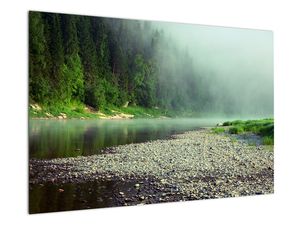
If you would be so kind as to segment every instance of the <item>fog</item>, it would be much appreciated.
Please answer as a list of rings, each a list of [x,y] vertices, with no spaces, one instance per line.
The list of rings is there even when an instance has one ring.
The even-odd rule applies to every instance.
[[[192,61],[193,68],[201,83],[201,88],[205,90],[206,99],[210,101],[204,105],[206,109],[202,110],[208,113],[225,114],[235,114],[243,116],[262,117],[273,116],[273,100],[274,96],[273,71],[273,34],[271,31],[210,26],[185,24],[161,22],[153,22],[152,25],[162,32],[169,41],[177,48],[187,52]],[[168,57],[163,57],[162,62],[171,66],[182,61],[182,57],[173,53],[172,59],[168,59]],[[161,48],[166,50],[163,45]],[[167,62],[168,60],[172,60],[172,62]]]

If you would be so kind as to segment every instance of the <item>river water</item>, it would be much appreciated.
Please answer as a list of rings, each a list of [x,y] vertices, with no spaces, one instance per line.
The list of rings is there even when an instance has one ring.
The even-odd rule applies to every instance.
[[[132,143],[138,143],[153,140],[167,138],[173,134],[179,133],[190,130],[198,129],[203,127],[212,126],[221,121],[217,119],[184,119],[143,119],[121,120],[34,120],[29,120],[29,150],[30,158],[46,159],[68,157],[84,156],[96,154],[101,154],[105,148]]]
[[[169,138],[171,135],[188,131],[216,125],[218,123],[224,121],[224,119],[144,119],[122,120],[29,120],[29,157],[39,159],[47,159],[69,157],[84,156],[96,154],[101,154],[112,146],[122,145],[130,143],[138,143],[152,140]],[[59,211],[90,208],[108,207],[118,205],[113,196],[121,190],[127,190],[134,185],[129,182],[120,182],[108,181],[106,182],[90,182],[82,184],[64,184],[58,185],[49,183],[41,184],[29,185],[29,212],[33,213]],[[63,192],[58,191],[63,188]]]

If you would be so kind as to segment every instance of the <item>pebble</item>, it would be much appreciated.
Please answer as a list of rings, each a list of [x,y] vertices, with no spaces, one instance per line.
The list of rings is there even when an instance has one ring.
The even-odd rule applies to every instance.
[[[81,182],[94,181],[99,178],[102,180],[112,180],[119,178],[121,182],[126,182],[129,180],[145,180],[151,177],[154,179],[149,184],[152,191],[156,191],[158,196],[165,196],[173,191],[168,187],[176,187],[176,196],[182,196],[189,200],[189,195],[195,198],[213,198],[217,196],[238,196],[243,194],[235,193],[238,188],[240,193],[273,193],[274,189],[274,182],[273,178],[274,174],[274,155],[272,151],[265,151],[263,146],[258,147],[244,144],[238,141],[232,141],[230,136],[213,134],[208,130],[203,129],[198,131],[192,131],[177,135],[172,136],[172,139],[166,140],[159,140],[136,144],[130,144],[114,147],[112,147],[113,152],[118,154],[104,154],[89,156],[80,156],[72,158],[61,158],[49,160],[44,160],[30,159],[30,167],[29,182],[32,184],[42,184],[48,182],[58,184],[72,182],[77,183]],[[140,183],[135,183],[134,188],[142,191]],[[143,197],[149,196],[143,193]],[[123,192],[118,193],[123,196]],[[164,200],[159,197],[159,201]]]

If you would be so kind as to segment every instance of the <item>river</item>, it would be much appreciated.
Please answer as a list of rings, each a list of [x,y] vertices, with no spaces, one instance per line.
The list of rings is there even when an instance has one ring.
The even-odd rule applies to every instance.
[[[173,134],[181,133],[185,131],[199,129],[205,127],[213,126],[220,122],[224,121],[224,119],[178,119],[144,119],[122,120],[40,120],[33,119],[29,121],[29,155],[30,159],[48,159],[69,157],[84,156],[96,154],[101,154],[108,151],[109,147],[131,143],[138,143],[152,140],[169,138]],[[127,181],[123,182],[117,181],[98,182],[89,182],[81,184],[54,184],[50,183],[42,184],[29,184],[29,212],[33,213],[59,211],[90,208],[108,207],[118,205],[113,195],[120,190],[127,190],[134,185]]]
[[[68,157],[84,156],[103,153],[108,147],[133,143],[139,143],[159,139],[164,139],[169,137],[174,134],[215,125],[222,119],[185,119],[143,119],[121,120],[77,120],[73,119],[67,120],[29,120],[29,148],[30,158],[46,159]]]

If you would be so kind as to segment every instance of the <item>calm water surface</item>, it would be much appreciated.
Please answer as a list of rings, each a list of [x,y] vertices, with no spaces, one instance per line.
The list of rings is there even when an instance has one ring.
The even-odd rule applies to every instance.
[[[30,158],[37,158],[44,159],[68,157],[72,157],[81,155],[85,156],[95,154],[101,154],[104,148],[113,146],[122,145],[130,143],[138,143],[158,139],[166,138],[173,134],[209,126],[212,126],[221,121],[216,119],[136,119],[132,120],[29,120],[29,148]]]
[[[168,138],[170,135],[214,125],[225,120],[211,119],[136,119],[132,120],[29,120],[29,152],[30,158],[49,159],[53,158],[72,157],[81,155],[85,156],[95,154],[101,154],[104,148],[131,143],[138,143],[152,140]],[[114,197],[120,191],[133,193],[134,181],[121,182],[109,181],[104,182],[89,182],[82,184],[67,184],[57,185],[49,183],[41,185],[39,184],[29,185],[29,212],[34,213],[94,208],[109,207],[118,205]],[[65,190],[61,193],[59,189]]]

